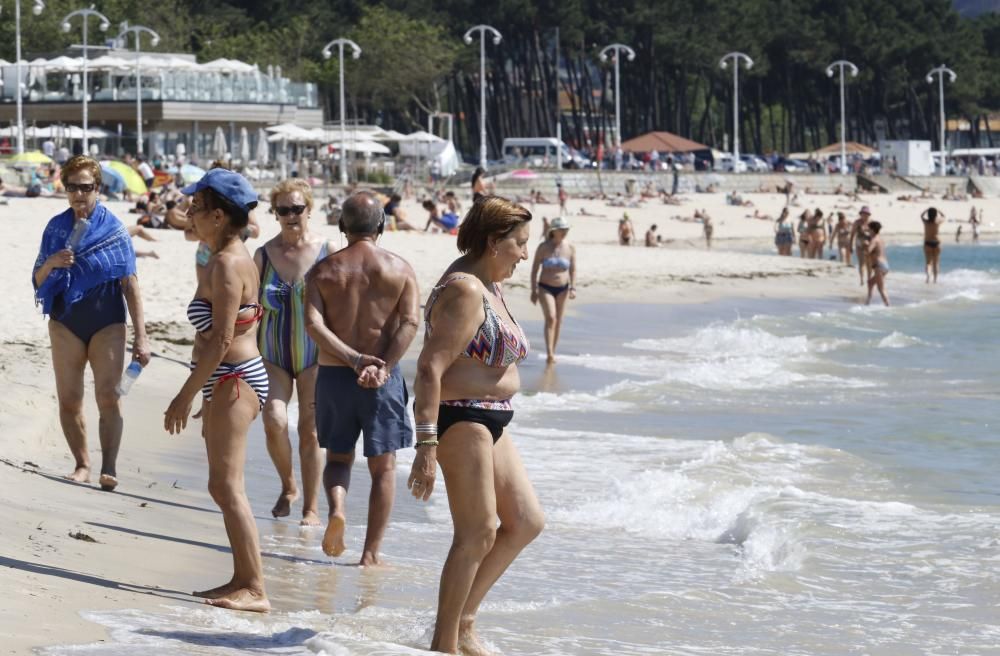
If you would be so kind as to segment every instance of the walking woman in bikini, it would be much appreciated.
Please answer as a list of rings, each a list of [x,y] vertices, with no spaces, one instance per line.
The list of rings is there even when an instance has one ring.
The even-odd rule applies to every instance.
[[[575,298],[575,283],[576,271],[575,248],[565,240],[570,227],[568,221],[560,215],[551,221],[546,239],[537,249],[531,270],[531,304],[541,304],[545,323],[544,331],[548,363],[555,363],[555,353],[559,338],[567,300]]]
[[[416,453],[408,483],[415,498],[427,500],[433,489],[438,461],[443,469],[454,528],[453,542],[441,575],[436,624],[430,650],[448,653],[488,653],[475,635],[474,624],[481,601],[518,555],[543,530],[544,515],[507,426],[514,415],[510,400],[520,389],[518,366],[527,356],[529,346],[520,325],[513,320],[499,286],[528,255],[530,212],[500,197],[488,196],[475,204],[460,227],[457,244],[462,256],[452,263],[430,295],[425,308],[426,338],[418,360],[415,387]]]
[[[213,606],[266,613],[271,607],[265,592],[257,528],[245,491],[244,470],[248,429],[268,399],[268,377],[257,344],[257,325],[263,310],[257,302],[260,284],[257,269],[239,235],[249,222],[249,213],[257,204],[257,194],[241,175],[221,168],[209,171],[198,182],[185,188],[183,193],[193,196],[188,215],[200,240],[212,250],[203,277],[188,308],[188,317],[196,331],[191,374],[165,412],[164,428],[171,434],[179,434],[186,426],[194,398],[200,391],[203,397],[203,430],[208,462],[208,490],[222,512],[235,568],[230,581],[214,589],[192,593]]]

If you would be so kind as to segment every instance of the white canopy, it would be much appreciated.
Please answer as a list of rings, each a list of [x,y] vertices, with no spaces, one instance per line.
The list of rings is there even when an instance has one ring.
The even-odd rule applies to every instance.
[[[329,144],[329,145],[339,150],[350,152],[372,154],[390,154],[391,150],[387,147],[374,141],[346,141],[342,145],[340,141]]]
[[[51,138],[82,139],[83,135],[83,131],[80,126],[67,126],[53,125],[40,128],[33,126],[25,127],[24,132],[26,138]],[[109,137],[111,133],[99,128],[88,128],[87,133],[88,139],[97,139]],[[0,136],[15,136],[18,129],[14,126],[11,127],[0,129]]]
[[[282,124],[277,126],[272,126],[265,128],[273,134],[268,138],[268,142],[274,143],[284,141],[293,142],[312,143],[319,142],[323,140],[316,132],[299,127],[292,124]]]
[[[404,136],[400,141],[402,142],[419,143],[434,143],[446,141],[445,140],[433,134],[421,130]]]
[[[209,71],[213,71],[225,73],[248,73],[256,71],[258,67],[236,60],[221,58],[198,66],[202,70]]]

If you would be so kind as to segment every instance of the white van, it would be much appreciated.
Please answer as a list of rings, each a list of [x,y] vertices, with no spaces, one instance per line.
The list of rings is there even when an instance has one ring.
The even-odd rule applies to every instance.
[[[562,164],[564,168],[582,168],[587,166],[586,159],[575,153],[565,143],[553,138],[539,138],[505,138],[502,147],[502,158],[504,162],[513,165],[535,168],[555,168],[557,163],[556,158],[557,148],[561,148],[562,156]]]

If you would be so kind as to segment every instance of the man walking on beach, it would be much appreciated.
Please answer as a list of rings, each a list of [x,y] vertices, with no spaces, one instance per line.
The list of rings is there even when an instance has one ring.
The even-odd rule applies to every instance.
[[[329,519],[322,546],[326,554],[337,557],[345,550],[346,500],[359,432],[363,435],[364,452],[372,479],[366,538],[360,562],[362,566],[379,564],[378,551],[391,512],[395,486],[395,450],[412,445],[413,428],[407,414],[408,392],[397,364],[416,335],[419,322],[419,299],[415,273],[404,259],[375,245],[385,226],[385,215],[376,197],[364,191],[348,197],[343,206],[339,225],[349,245],[317,263],[307,276],[307,331],[319,348],[319,368],[316,386],[316,422],[320,446],[328,451],[323,481],[329,504]]]

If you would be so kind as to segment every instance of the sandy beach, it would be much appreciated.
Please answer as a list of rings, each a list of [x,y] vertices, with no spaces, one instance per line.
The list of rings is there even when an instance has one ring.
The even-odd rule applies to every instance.
[[[187,462],[199,462],[202,447],[195,421],[177,438],[162,430],[162,413],[185,378],[193,331],[183,313],[195,287],[194,245],[176,231],[152,231],[158,241],[134,240],[137,250],[157,253],[138,262],[149,337],[157,356],[123,402],[125,432],[119,462],[119,486],[115,494],[61,479],[73,465],[59,426],[45,319],[35,306],[29,277],[45,222],[66,207],[64,199],[11,199],[0,211],[9,238],[0,243],[0,270],[10,282],[10,303],[0,315],[0,432],[4,437],[0,482],[8,497],[4,529],[0,534],[0,585],[6,596],[0,608],[0,654],[23,654],[44,645],[95,642],[106,639],[105,629],[81,617],[81,611],[155,608],[167,604],[201,607],[187,592],[205,585],[205,572],[226,571],[229,561],[219,514],[204,488],[205,471],[186,471]],[[766,299],[813,298],[848,305],[862,300],[856,272],[833,262],[776,257],[773,253],[773,222],[747,218],[755,210],[776,217],[784,203],[783,194],[744,194],[756,207],[727,207],[724,193],[687,195],[679,207],[651,200],[636,208],[617,208],[600,201],[569,199],[570,241],[578,247],[577,305],[619,303],[669,304],[704,303],[724,298]],[[845,212],[852,221],[861,205],[869,205],[889,244],[916,244],[922,240],[920,213],[932,204],[944,212],[944,263],[958,223],[963,224],[963,240],[972,239],[966,220],[971,206],[984,209],[983,235],[996,234],[1000,200],[906,202],[887,194],[869,194],[856,201],[831,195],[802,195],[793,215],[808,207]],[[456,253],[453,235],[421,233],[386,233],[380,244],[410,260],[417,273],[423,298]],[[640,240],[648,225],[656,223],[664,240],[663,248],[619,247],[615,231],[623,212],[628,212]],[[506,292],[515,315],[535,320],[541,313],[527,301],[530,261],[520,265]],[[715,224],[713,250],[706,250],[701,224],[676,220],[674,216],[691,217],[696,208],[708,211]],[[92,458],[99,458],[96,409],[88,373],[86,410]],[[248,243],[251,251],[278,232],[273,215],[259,210],[263,236]],[[310,228],[339,244],[342,237],[316,210]],[[427,214],[413,199],[403,202],[411,223],[423,227]],[[540,237],[541,217],[559,213],[555,204],[534,207],[533,236]],[[135,221],[125,202],[108,205],[126,224]],[[202,481],[202,486],[179,483],[193,477]],[[409,357],[420,348],[419,336]]]

